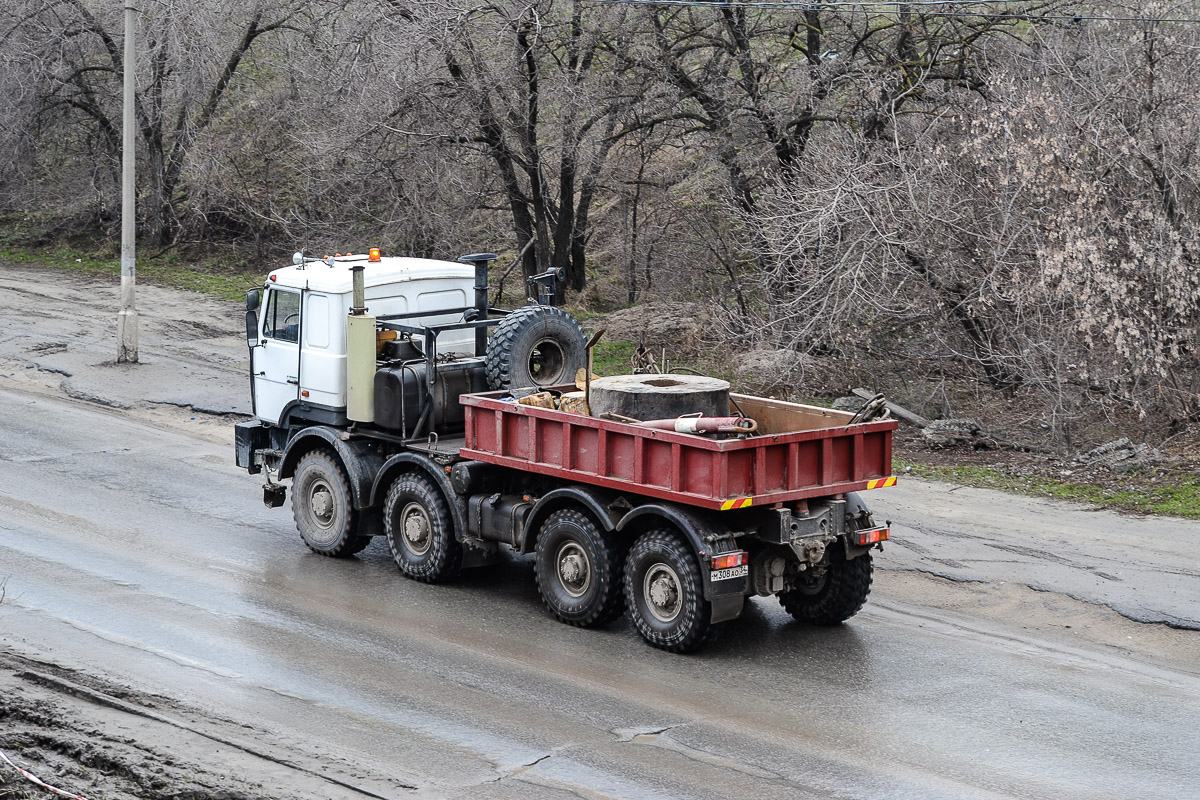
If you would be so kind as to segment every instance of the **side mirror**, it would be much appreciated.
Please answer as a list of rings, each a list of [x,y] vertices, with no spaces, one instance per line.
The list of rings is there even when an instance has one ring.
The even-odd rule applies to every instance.
[[[246,309],[248,312],[257,310],[260,307],[263,289],[259,288],[246,291]]]
[[[248,310],[245,315],[246,333],[246,337],[248,341],[256,341],[258,337],[258,316],[256,310]]]

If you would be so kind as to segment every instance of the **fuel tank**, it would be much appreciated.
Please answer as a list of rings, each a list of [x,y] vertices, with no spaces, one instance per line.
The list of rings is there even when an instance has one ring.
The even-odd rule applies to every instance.
[[[379,426],[407,437],[412,435],[419,421],[427,412],[431,418],[421,429],[423,434],[431,430],[441,435],[461,432],[464,427],[465,412],[458,400],[460,394],[484,391],[488,389],[482,360],[439,363],[433,388],[426,385],[426,362],[414,362],[377,369],[374,380],[374,421]]]

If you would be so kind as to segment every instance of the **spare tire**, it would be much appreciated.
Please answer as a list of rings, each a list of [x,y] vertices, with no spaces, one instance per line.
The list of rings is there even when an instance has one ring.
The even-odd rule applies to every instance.
[[[546,387],[574,382],[577,371],[586,365],[586,350],[583,330],[574,317],[557,307],[532,304],[514,311],[501,321],[488,344],[485,359],[485,371],[489,386],[494,389],[533,387]]]

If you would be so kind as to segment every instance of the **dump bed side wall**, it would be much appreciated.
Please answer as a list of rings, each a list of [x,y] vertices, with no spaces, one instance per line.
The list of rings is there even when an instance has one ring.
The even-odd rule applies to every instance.
[[[501,401],[496,393],[465,395],[460,399],[466,407],[466,445],[461,454],[465,457],[571,480],[709,508],[725,510],[873,488],[890,477],[894,421],[809,430],[724,441],[653,429]]]

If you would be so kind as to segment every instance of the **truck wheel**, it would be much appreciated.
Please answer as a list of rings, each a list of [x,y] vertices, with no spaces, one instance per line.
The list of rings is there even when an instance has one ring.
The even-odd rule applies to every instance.
[[[828,549],[828,566],[819,578],[806,578],[807,573],[800,573],[795,589],[779,593],[778,597],[783,608],[797,620],[817,625],[836,625],[852,617],[863,607],[869,594],[872,580],[872,565],[870,553],[865,553],[853,559],[847,560],[843,548],[836,543]]]
[[[703,598],[702,577],[690,546],[678,533],[666,529],[652,530],[640,537],[630,550],[625,566],[625,587],[626,601],[636,628],[645,641],[653,646],[676,653],[693,651],[715,638],[717,629],[711,622],[711,605]]]
[[[354,532],[357,521],[346,476],[332,456],[318,450],[306,454],[300,460],[293,479],[292,496],[293,515],[303,541],[312,552],[331,557],[345,557],[361,551],[369,542],[370,538],[357,536]]]
[[[553,386],[573,382],[578,369],[587,365],[584,334],[578,322],[569,314],[556,307],[539,305],[523,307],[506,316],[500,323],[488,344],[485,359],[485,371],[489,386],[494,389]]]
[[[621,575],[623,549],[613,537],[606,537],[590,518],[577,510],[563,509],[550,515],[540,529],[536,547],[535,576],[539,592],[548,609],[563,623],[581,627],[596,627],[617,619],[624,611]]]
[[[428,478],[417,473],[406,473],[393,483],[386,496],[383,509],[385,533],[394,559],[402,572],[409,577],[422,582],[437,583],[454,576],[460,569],[463,555],[461,546],[455,537],[451,512],[442,494]]]

